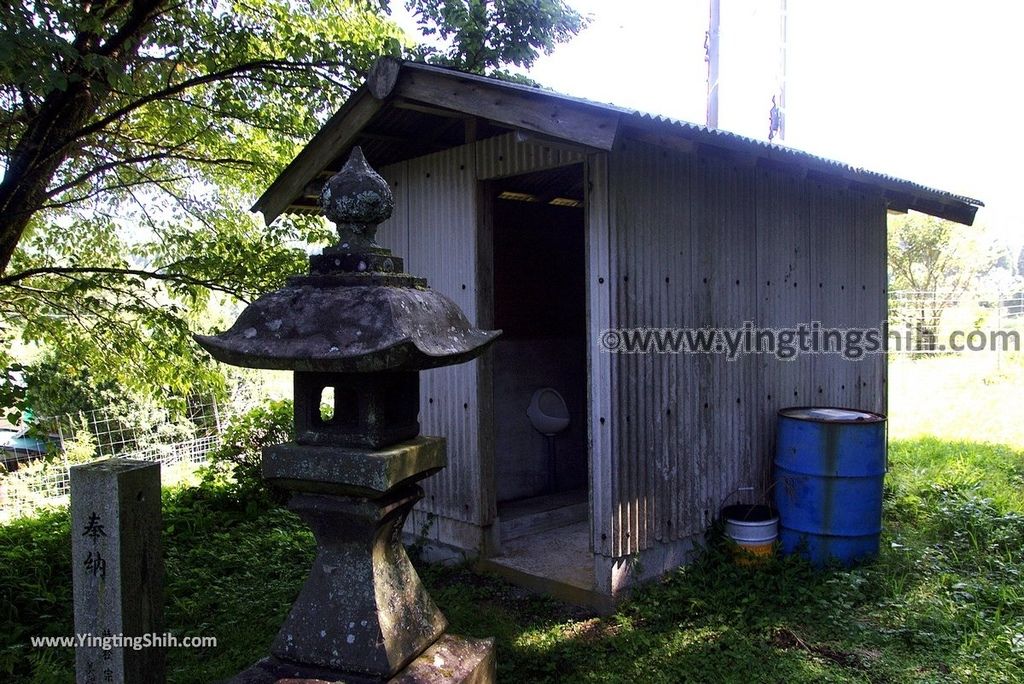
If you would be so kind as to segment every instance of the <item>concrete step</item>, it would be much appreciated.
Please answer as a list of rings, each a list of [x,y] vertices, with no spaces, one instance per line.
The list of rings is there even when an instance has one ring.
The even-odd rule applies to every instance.
[[[481,571],[497,575],[512,583],[553,598],[589,608],[601,614],[609,614],[615,611],[616,599],[596,591],[594,577],[594,558],[590,548],[590,526],[585,520],[568,526],[549,530],[503,542],[502,555],[478,560],[477,568]]]
[[[499,505],[500,534],[502,542],[532,534],[562,527],[588,520],[589,506],[585,492],[567,492]]]

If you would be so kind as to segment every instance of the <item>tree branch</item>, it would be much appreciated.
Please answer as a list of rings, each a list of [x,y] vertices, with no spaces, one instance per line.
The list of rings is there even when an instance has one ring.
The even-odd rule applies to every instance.
[[[246,297],[238,290],[213,281],[193,277],[186,274],[139,269],[108,267],[55,267],[37,267],[0,277],[0,286],[9,286],[34,277],[50,275],[72,278],[76,274],[100,275],[133,276],[148,279],[173,282],[202,287],[232,295],[244,302],[248,303]]]
[[[108,192],[119,190],[125,190],[144,185],[155,185],[165,192],[173,195],[165,185],[185,180],[193,180],[193,177],[184,175],[156,178],[140,173],[144,178],[134,181],[124,181],[118,177],[118,182],[102,186],[84,194],[69,198],[65,200],[44,203],[39,208],[46,209],[56,209],[63,208],[78,204]]]
[[[132,3],[130,13],[125,22],[118,30],[97,49],[96,53],[109,58],[117,59],[126,45],[137,39],[137,35],[156,14],[165,0],[136,0]]]
[[[235,158],[208,158],[183,154],[178,154],[168,151],[110,161],[96,166],[87,172],[48,191],[46,197],[51,198],[76,187],[89,179],[121,167],[158,161],[169,160],[188,162],[203,165],[220,165],[237,167],[250,167],[257,166],[253,161]],[[172,180],[180,180],[184,177],[179,177]]]
[[[230,67],[226,69],[197,76],[145,95],[132,102],[117,109],[94,122],[81,128],[74,134],[73,138],[81,138],[101,130],[111,123],[146,105],[199,86],[240,77],[247,73],[263,70],[303,70],[320,66],[344,66],[345,62],[295,62],[269,59],[267,60],[258,60]]]

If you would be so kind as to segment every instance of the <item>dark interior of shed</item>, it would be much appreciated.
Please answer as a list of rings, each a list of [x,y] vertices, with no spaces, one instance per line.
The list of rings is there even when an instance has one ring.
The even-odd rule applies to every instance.
[[[587,473],[585,415],[585,305],[583,212],[581,188],[574,187],[576,177],[582,179],[582,169],[578,165],[506,179],[494,184],[494,325],[504,332],[494,352],[495,437],[498,502],[585,488]],[[549,462],[548,440],[534,427],[526,412],[534,392],[549,387],[564,399],[570,425],[554,436],[554,469]]]
[[[491,184],[492,195],[494,324],[504,332],[493,348],[493,377],[495,472],[501,554],[488,560],[489,567],[506,576],[539,578],[590,592],[594,581],[588,494],[585,237],[583,166],[579,164],[505,179]],[[548,387],[562,397],[569,424],[551,438],[543,435],[527,412],[534,394]]]

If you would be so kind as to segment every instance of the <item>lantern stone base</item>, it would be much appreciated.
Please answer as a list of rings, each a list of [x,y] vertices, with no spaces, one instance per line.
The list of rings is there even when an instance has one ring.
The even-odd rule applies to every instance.
[[[335,495],[295,493],[288,504],[311,528],[317,541],[317,554],[308,577],[271,647],[271,654],[285,661],[344,672],[361,673],[380,678],[392,676],[436,640],[445,630],[447,622],[431,599],[408,558],[401,540],[401,528],[410,509],[424,495],[418,485],[404,485],[375,500]]]
[[[263,475],[269,482],[293,492],[288,505],[310,526],[317,542],[317,554],[308,577],[272,645],[269,658],[232,680],[237,684],[285,679],[364,682],[388,682],[408,670],[422,654],[434,648],[435,662],[471,662],[477,650],[470,643],[442,636],[448,623],[427,592],[408,557],[401,536],[406,516],[424,494],[416,482],[445,466],[445,440],[434,437],[419,437],[381,449],[289,443],[266,448],[264,452]],[[434,677],[397,679],[403,682],[450,681]]]
[[[230,680],[228,684],[380,684],[476,684],[491,684],[496,681],[496,664],[494,639],[477,639],[445,634],[406,667],[390,679],[368,678],[364,675],[356,675],[300,666],[283,662],[275,658],[265,658]]]

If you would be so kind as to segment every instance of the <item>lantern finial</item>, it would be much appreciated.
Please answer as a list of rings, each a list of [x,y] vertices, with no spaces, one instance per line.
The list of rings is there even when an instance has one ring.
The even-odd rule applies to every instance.
[[[378,247],[375,241],[377,225],[391,217],[394,205],[393,195],[387,182],[369,166],[360,147],[356,146],[342,169],[327,181],[320,196],[320,204],[327,218],[336,224],[340,240],[338,247],[341,251],[354,252]]]

